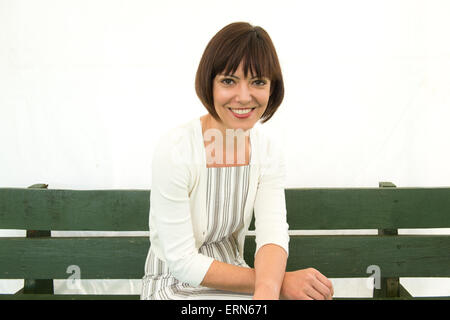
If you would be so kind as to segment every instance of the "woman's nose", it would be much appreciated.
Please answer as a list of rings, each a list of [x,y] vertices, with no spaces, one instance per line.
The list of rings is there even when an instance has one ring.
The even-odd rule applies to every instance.
[[[240,104],[245,105],[251,102],[252,99],[250,89],[247,83],[240,83],[240,84],[237,89],[236,99]]]

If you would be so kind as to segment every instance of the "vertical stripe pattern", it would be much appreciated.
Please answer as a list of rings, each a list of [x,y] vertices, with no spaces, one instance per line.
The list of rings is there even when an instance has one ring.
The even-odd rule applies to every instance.
[[[244,166],[207,168],[207,193],[206,197],[207,219],[207,233],[204,244],[199,248],[198,252],[222,262],[245,267],[249,267],[239,254],[237,241],[232,234],[243,227],[244,207],[247,199],[250,165]],[[157,258],[150,248],[145,267],[141,296],[141,300],[192,299],[252,299],[251,295],[218,290],[201,286],[194,287],[180,281],[171,275],[165,262]]]

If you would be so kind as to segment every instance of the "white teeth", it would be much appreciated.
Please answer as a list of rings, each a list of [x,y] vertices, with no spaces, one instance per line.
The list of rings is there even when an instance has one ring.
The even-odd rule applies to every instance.
[[[252,111],[253,109],[251,108],[249,109],[231,109],[234,113],[241,114],[246,114]]]

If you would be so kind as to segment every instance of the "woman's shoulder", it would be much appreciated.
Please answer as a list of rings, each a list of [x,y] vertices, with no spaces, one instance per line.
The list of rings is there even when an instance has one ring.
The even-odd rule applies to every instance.
[[[193,147],[195,145],[196,137],[196,124],[194,119],[175,126],[165,131],[160,137],[156,145],[154,152],[154,156],[160,158],[168,160],[170,159],[178,164],[182,158],[187,163],[191,163],[192,161],[191,157],[194,156]]]
[[[175,126],[173,126],[160,133],[159,137],[156,144],[155,151],[164,152],[164,150],[168,151],[168,149],[176,148],[178,146],[180,147],[184,146],[195,139],[195,122],[191,120]]]
[[[199,121],[199,119],[194,119],[189,121],[179,124],[168,129],[162,134],[160,140],[175,142],[182,140],[187,141],[185,140],[190,139],[194,138],[196,127],[196,121]]]
[[[256,138],[258,145],[261,151],[267,153],[271,153],[275,150],[279,151],[281,147],[282,142],[280,140],[279,136],[272,131],[273,130],[267,130],[260,128],[253,128],[255,129],[254,133],[254,137]]]

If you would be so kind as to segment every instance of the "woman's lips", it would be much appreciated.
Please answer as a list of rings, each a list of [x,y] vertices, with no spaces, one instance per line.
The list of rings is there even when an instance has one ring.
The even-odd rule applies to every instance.
[[[231,108],[227,108],[235,117],[240,119],[249,118],[253,113],[256,108],[254,107],[252,108],[236,108],[239,109],[243,110],[248,109],[252,109],[251,111],[245,114],[240,114],[233,112]]]

